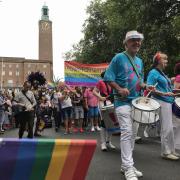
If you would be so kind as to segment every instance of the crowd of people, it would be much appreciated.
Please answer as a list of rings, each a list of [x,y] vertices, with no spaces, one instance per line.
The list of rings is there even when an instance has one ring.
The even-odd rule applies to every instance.
[[[25,81],[22,89],[21,89],[15,93],[11,90],[4,91],[0,91],[0,126],[0,132],[5,134],[5,130],[9,128],[19,128],[19,138],[22,138],[24,131],[28,130],[28,137],[33,139],[33,136],[41,136],[41,132],[48,126],[48,122],[50,123],[49,128],[53,123],[56,132],[60,131],[65,134],[78,132],[82,133],[87,129],[93,132],[96,131],[100,131],[100,121],[98,103],[98,98],[93,93],[94,88],[80,87],[71,88],[65,85],[52,89],[45,86],[39,87],[36,89],[32,87],[30,82]]]

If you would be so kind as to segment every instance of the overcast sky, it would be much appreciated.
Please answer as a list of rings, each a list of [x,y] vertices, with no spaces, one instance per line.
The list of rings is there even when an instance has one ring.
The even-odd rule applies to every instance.
[[[90,0],[31,0],[0,0],[0,19],[0,56],[9,57],[23,57],[27,59],[38,59],[38,22],[41,17],[41,9],[45,2],[49,9],[49,18],[53,24],[53,43],[54,73],[56,77],[64,77],[63,59],[63,54],[71,49],[73,44],[78,42],[83,36],[81,32],[83,23],[87,17],[86,13],[86,9],[89,4]]]

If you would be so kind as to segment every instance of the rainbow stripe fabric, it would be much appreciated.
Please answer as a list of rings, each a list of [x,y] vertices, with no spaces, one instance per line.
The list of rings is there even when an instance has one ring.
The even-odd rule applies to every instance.
[[[97,64],[84,64],[74,61],[65,61],[65,82],[67,85],[74,86],[83,86],[90,87],[95,86],[98,81],[100,78],[100,74],[106,69],[108,65],[107,63]]]
[[[96,146],[96,140],[87,140],[49,139],[21,139],[23,140],[15,139],[0,139],[0,179],[5,180],[84,180],[91,160]]]

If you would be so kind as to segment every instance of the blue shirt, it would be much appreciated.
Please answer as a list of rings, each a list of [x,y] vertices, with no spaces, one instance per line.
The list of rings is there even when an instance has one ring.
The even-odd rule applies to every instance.
[[[115,100],[114,103],[115,107],[121,106],[123,105],[130,104],[132,100],[140,96],[140,85],[143,81],[143,64],[141,59],[136,56],[133,59],[133,61],[136,66],[140,76],[141,76],[141,81],[137,76],[135,71],[134,71],[129,59],[128,58],[124,53],[119,53],[113,58],[110,64],[105,73],[104,77],[104,81],[109,81],[116,82],[119,86],[123,88],[127,88],[130,92],[129,96],[123,99],[118,98],[118,96],[115,96]],[[114,94],[117,94],[117,92],[118,91],[114,90]]]
[[[172,92],[171,82],[169,78],[168,80],[168,77],[165,78],[158,70],[154,69],[152,69],[149,73],[148,75],[147,82],[148,85],[156,85],[154,84],[158,83],[156,87],[157,90],[165,93],[170,92]],[[154,97],[158,99],[169,103],[173,103],[174,101],[174,97],[168,96],[164,96],[156,95],[157,94],[153,95]]]

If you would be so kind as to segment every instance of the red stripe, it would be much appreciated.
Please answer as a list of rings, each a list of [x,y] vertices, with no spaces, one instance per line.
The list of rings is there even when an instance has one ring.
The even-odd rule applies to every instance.
[[[79,68],[79,67],[84,68],[95,68],[99,69],[103,68],[107,68],[108,64],[108,63],[93,64],[83,64],[78,62],[72,61],[65,61],[65,66],[75,66]]]
[[[60,175],[60,180],[71,180],[73,179],[73,175],[77,166],[79,166],[78,161],[82,153],[83,148],[85,143],[85,140],[71,140],[71,142],[68,153],[66,160],[64,164],[64,165],[61,176]]]
[[[78,166],[76,166],[76,168],[74,172],[73,179],[71,180],[84,180],[86,176],[89,166],[90,163],[94,153],[96,146],[96,142],[97,144],[96,140],[90,140],[86,141],[83,147],[83,152],[82,150],[81,155],[78,162]]]

